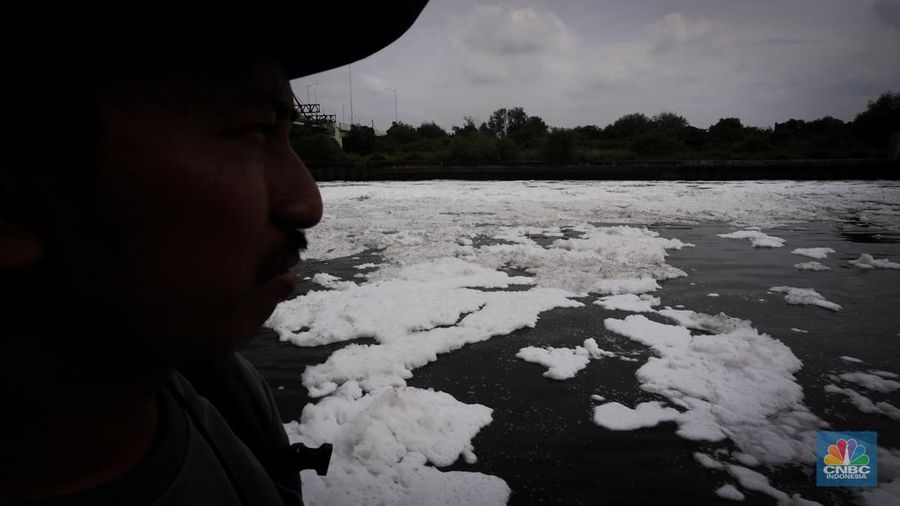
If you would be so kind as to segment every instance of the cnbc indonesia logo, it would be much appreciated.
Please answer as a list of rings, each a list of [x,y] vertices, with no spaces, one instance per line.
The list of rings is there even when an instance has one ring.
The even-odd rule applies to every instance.
[[[876,472],[875,452],[877,448],[876,441],[876,434],[872,432],[854,433],[823,433],[819,432],[818,451],[819,460],[817,468],[817,485],[822,486],[860,486],[864,487],[877,485]]]

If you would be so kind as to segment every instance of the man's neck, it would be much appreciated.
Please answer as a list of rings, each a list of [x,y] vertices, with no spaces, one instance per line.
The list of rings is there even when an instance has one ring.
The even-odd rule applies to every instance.
[[[6,414],[0,421],[0,445],[4,450],[0,483],[0,503],[32,501],[73,493],[103,484],[131,470],[147,456],[153,447],[159,424],[157,397],[160,386],[168,374],[167,370],[143,371],[112,366],[105,368],[99,366],[103,361],[92,360],[94,367],[87,368],[83,362],[73,365],[73,357],[62,357],[52,352],[29,363],[0,360],[0,379]],[[112,358],[105,363],[121,363]]]

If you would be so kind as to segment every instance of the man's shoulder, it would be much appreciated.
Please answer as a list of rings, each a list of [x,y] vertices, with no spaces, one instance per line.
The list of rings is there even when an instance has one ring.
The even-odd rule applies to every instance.
[[[209,437],[213,445],[224,446],[234,459],[252,461],[237,463],[248,468],[243,471],[252,474],[260,470],[272,481],[286,504],[300,504],[300,487],[298,471],[285,464],[284,454],[291,452],[290,445],[277,409],[272,392],[262,376],[247,360],[237,353],[228,353],[181,368],[172,377],[171,386],[200,431],[208,431],[203,437]]]
[[[198,396],[212,404],[226,421],[232,430],[255,454],[257,449],[271,446],[284,447],[289,445],[272,393],[262,376],[247,360],[237,353],[228,353],[178,369],[173,379],[174,386],[182,391],[188,397]],[[194,402],[203,402],[195,397]]]

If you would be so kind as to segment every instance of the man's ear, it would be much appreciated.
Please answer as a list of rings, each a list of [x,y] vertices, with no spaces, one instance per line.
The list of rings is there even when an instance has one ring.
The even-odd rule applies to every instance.
[[[43,243],[37,232],[25,225],[7,217],[0,216],[0,272],[21,272],[31,269],[39,263],[43,255]]]

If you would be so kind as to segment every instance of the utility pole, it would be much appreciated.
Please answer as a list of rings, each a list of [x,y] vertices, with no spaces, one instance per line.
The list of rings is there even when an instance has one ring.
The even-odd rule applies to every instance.
[[[353,108],[352,89],[352,75],[351,66],[352,65],[348,64],[348,79],[350,95],[350,123],[352,127],[354,120]]]
[[[398,116],[398,106],[397,93],[397,89],[390,88],[386,88],[386,90],[391,91],[394,93],[395,111],[395,123],[399,123]]]

